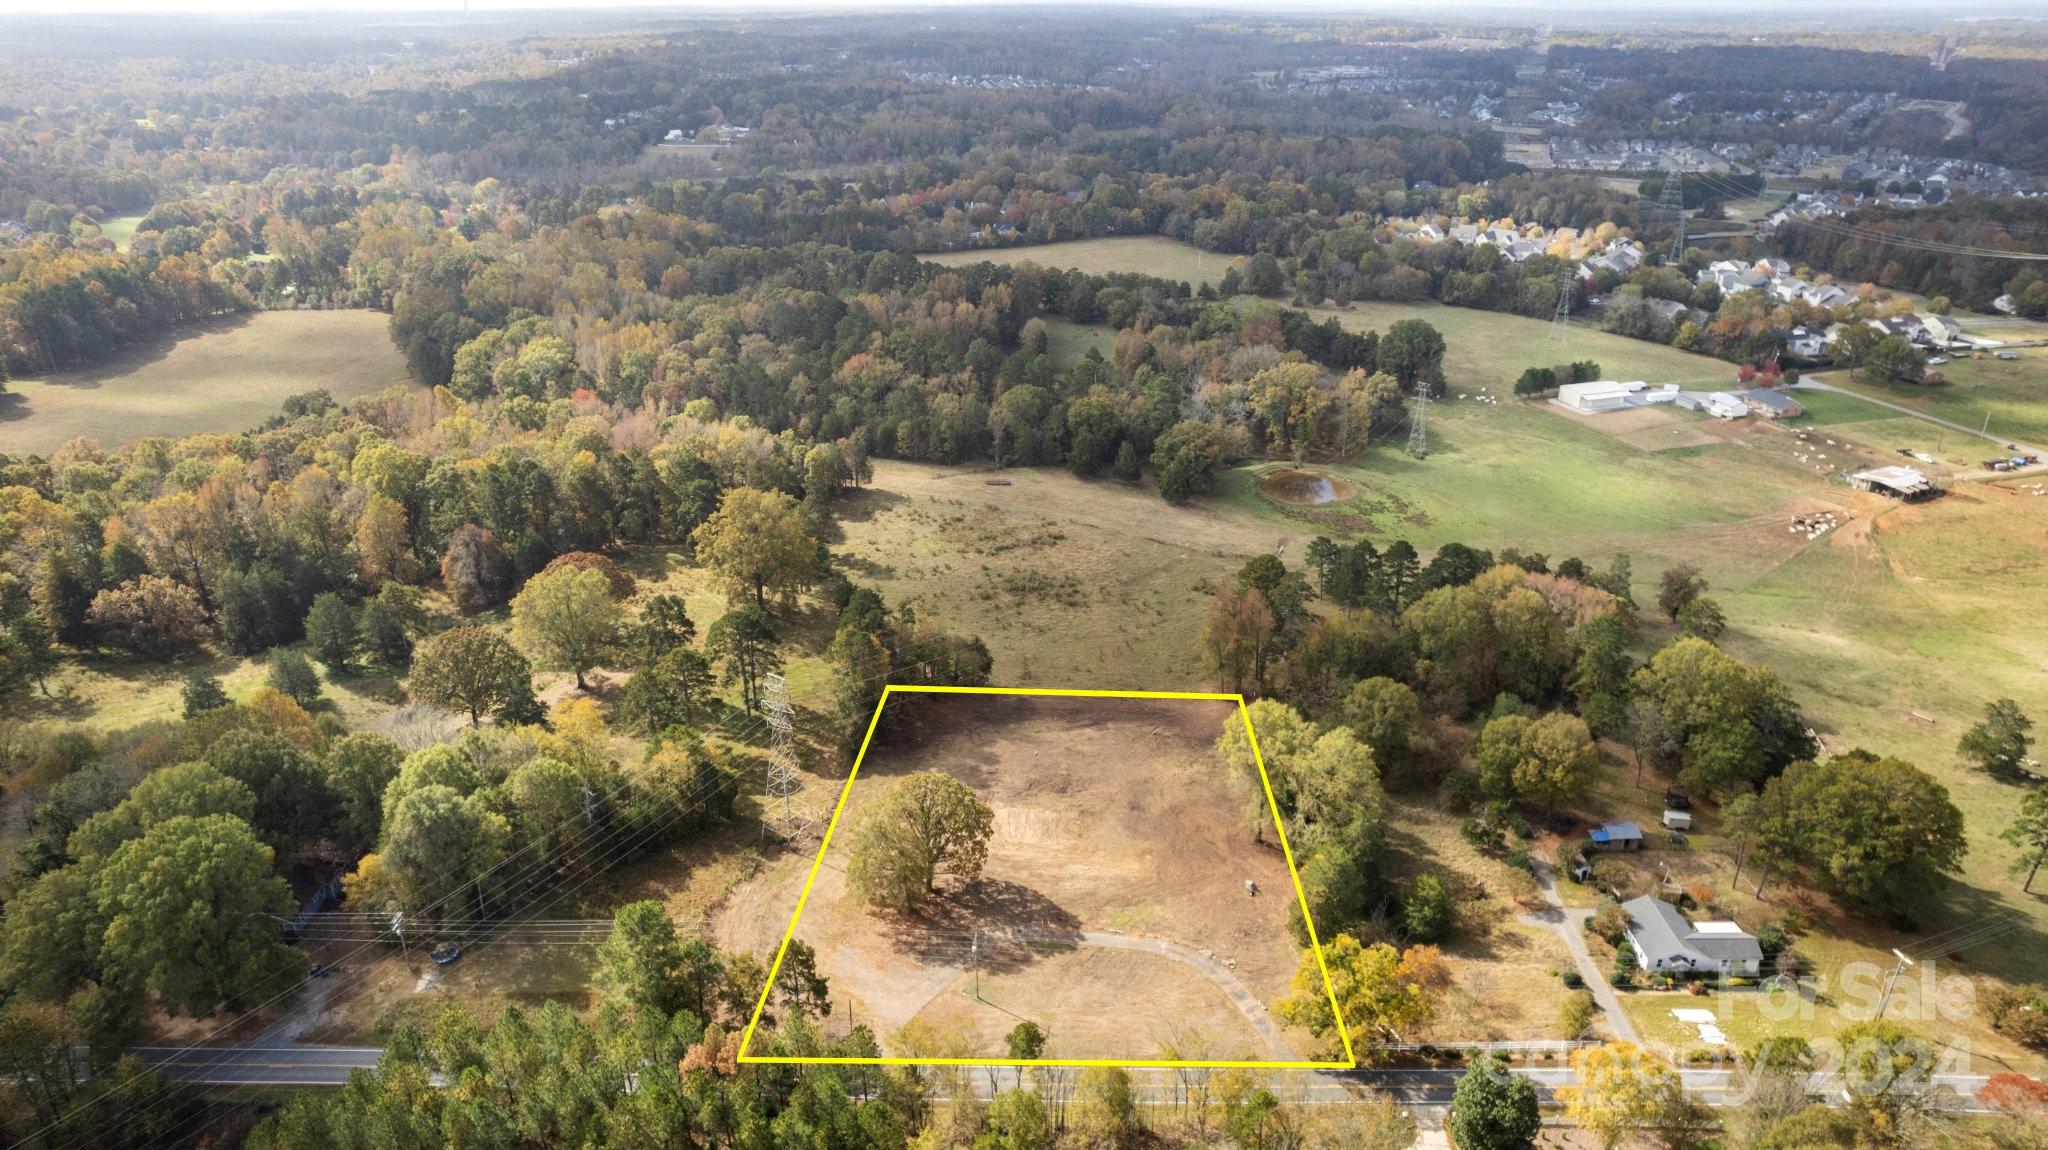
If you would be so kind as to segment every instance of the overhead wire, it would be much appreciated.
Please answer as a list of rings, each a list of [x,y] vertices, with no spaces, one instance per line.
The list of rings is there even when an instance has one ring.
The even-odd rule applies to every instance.
[[[208,1047],[201,1044],[235,1027],[269,1006],[309,985],[314,978],[310,974],[306,977],[215,1027],[173,1053],[180,1055],[197,1050],[215,1050],[220,1051],[200,1070],[205,1071],[232,1059],[239,1047]],[[548,838],[534,838],[525,848],[506,856],[484,873],[462,882],[415,914],[427,915],[467,888],[481,883],[522,854],[547,843]],[[78,1136],[82,1138],[96,1134],[135,1109],[151,1105],[175,1084],[165,1075],[153,1090],[116,1111],[102,1116]],[[713,778],[705,781],[693,802],[681,806],[665,821],[628,849],[637,850],[653,835],[664,831],[683,816],[703,806],[723,781]],[[887,683],[892,677],[911,670],[926,671],[937,663],[936,658],[891,668],[887,671],[862,677],[859,682],[864,688]],[[761,735],[768,730],[764,717],[750,714],[746,726],[727,732],[736,741]],[[614,849],[613,855],[569,890],[578,890],[616,863],[626,852]],[[335,967],[361,953],[363,949],[389,940],[379,935],[356,943],[355,947],[329,966]],[[539,858],[528,864],[513,880],[523,882],[554,861],[549,858]],[[610,842],[628,829],[615,820],[608,825],[611,829],[600,842]],[[57,1125],[54,1119],[12,1145],[20,1146]],[[586,816],[580,814],[567,817],[553,829],[558,830]],[[343,967],[340,972],[346,979],[355,972]],[[551,906],[565,895],[559,894],[546,905]]]

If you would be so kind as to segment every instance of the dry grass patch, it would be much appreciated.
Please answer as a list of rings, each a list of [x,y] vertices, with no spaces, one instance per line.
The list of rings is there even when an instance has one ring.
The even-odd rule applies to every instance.
[[[1311,1052],[1306,1034],[1280,1033],[1265,1009],[1286,994],[1299,954],[1286,926],[1295,888],[1279,850],[1251,841],[1247,811],[1265,800],[1216,756],[1212,744],[1237,713],[1234,704],[1205,701],[898,696],[889,707],[907,704],[869,749],[794,935],[814,949],[846,1019],[870,1024],[894,1053],[904,1027],[948,1036],[973,1051],[1000,1056],[1002,1035],[1024,1017],[1045,1028],[1059,1057],[1157,1058],[1173,1028],[1195,1028],[1264,1059],[1293,1059]],[[987,865],[974,881],[943,880],[939,896],[906,914],[874,912],[851,891],[844,875],[854,834],[867,805],[897,777],[930,768],[966,782],[996,812]],[[777,897],[758,901],[741,888],[732,905],[790,904],[790,871],[777,867],[761,876]]]
[[[1069,269],[1093,275],[1140,274],[1196,286],[1219,284],[1225,271],[1241,257],[1213,253],[1164,236],[1148,235],[1088,239],[1018,247],[975,249],[924,254],[918,258],[952,268],[986,262],[1006,266],[1031,262],[1042,267]]]
[[[9,381],[0,401],[0,451],[46,453],[81,435],[112,449],[147,436],[177,437],[205,432],[237,432],[260,425],[288,396],[324,388],[341,402],[410,382],[404,359],[390,339],[387,316],[367,310],[261,312],[193,328],[102,365],[41,378]]]

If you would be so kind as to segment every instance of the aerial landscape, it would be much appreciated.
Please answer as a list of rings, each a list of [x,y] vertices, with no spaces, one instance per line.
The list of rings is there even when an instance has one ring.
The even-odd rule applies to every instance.
[[[1671,5],[627,7],[387,1],[368,13],[242,0],[132,1],[0,12],[0,1135],[20,1147],[689,1147],[746,1150],[1673,1147],[2048,1150],[2048,353],[2048,21],[2027,4],[1686,9]]]

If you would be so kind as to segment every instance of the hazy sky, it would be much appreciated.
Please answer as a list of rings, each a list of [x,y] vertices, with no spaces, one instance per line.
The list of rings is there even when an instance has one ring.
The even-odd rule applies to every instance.
[[[1696,0],[1467,0],[1114,0],[1113,4],[1141,3],[1159,7],[1240,9],[1270,12],[1383,12],[1416,15],[1453,12],[1466,15],[1525,15],[1533,20],[1549,13],[1656,11],[1661,14],[1693,13],[1716,19],[1744,11],[1821,17],[1831,13],[1865,17],[1875,10],[1938,20],[1974,16],[2043,16],[2042,0],[1721,0],[1703,10]],[[242,14],[396,12],[446,13],[463,11],[464,0],[0,0],[0,14],[69,14],[125,12]],[[1101,7],[1099,0],[714,0],[680,4],[673,0],[469,0],[468,9],[478,12],[554,9],[602,10],[607,9],[663,10],[677,14],[755,10],[880,10],[914,8],[982,8],[1021,4]]]

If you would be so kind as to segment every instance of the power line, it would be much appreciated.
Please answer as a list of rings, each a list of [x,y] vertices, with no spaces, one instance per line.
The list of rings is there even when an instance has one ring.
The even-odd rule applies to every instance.
[[[173,1053],[180,1054],[209,1048],[201,1045],[312,983],[309,975],[219,1025]],[[429,914],[470,886],[481,884],[517,858],[551,841],[546,835],[534,838],[527,846],[506,856],[482,874],[461,882],[415,914]],[[78,1136],[83,1139],[97,1133],[135,1109],[151,1105],[174,1085],[167,1077],[153,1089],[113,1113],[105,1115]],[[684,803],[657,829],[664,830],[686,813],[702,806],[723,781],[713,777],[702,784],[691,802]],[[894,676],[912,671],[928,671],[938,662],[934,658],[862,677],[858,682],[864,688],[887,682]],[[761,716],[748,716],[748,728],[730,729],[728,736],[735,739],[758,736],[766,726]],[[539,873],[553,858],[539,857],[511,876],[515,885]],[[380,934],[375,940],[360,943],[329,966],[336,966],[358,955],[365,948],[384,940]],[[237,1047],[223,1047],[206,1068],[217,1065],[233,1057]],[[24,1136],[15,1146],[21,1146],[57,1125],[55,1120]],[[608,843],[626,830],[623,824],[614,822],[601,841]],[[608,860],[571,889],[579,889],[613,864]],[[563,819],[554,830],[559,830],[586,816],[581,813]],[[581,841],[563,849],[556,857],[565,856],[582,847]],[[596,826],[588,823],[578,837],[596,832]],[[357,976],[353,970],[343,970],[343,979]]]
[[[1676,264],[1682,255],[1685,241],[1685,216],[1683,202],[1684,167],[1682,157],[1675,157],[1664,181],[1659,200],[1660,214],[1671,220],[1673,235],[1667,258],[1667,263]]]

